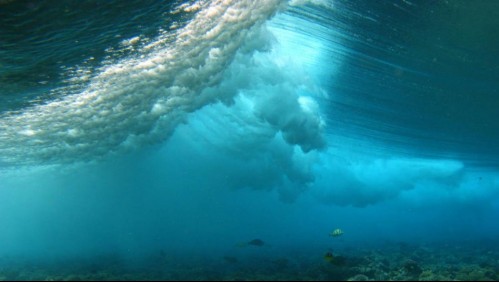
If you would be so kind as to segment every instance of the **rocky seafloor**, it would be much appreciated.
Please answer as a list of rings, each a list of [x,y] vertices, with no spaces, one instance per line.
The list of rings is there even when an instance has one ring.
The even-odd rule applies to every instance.
[[[102,255],[94,257],[46,260],[38,260],[9,257],[0,257],[0,280],[76,281],[85,280],[223,280],[227,281],[240,280],[334,280],[367,281],[383,280],[402,281],[412,280],[427,281],[435,280],[476,281],[490,281],[499,280],[499,242],[480,242],[425,244],[392,243],[374,247],[347,247],[336,250],[324,250],[324,253],[300,251],[292,251],[282,252],[277,248],[260,251],[256,247],[246,253],[240,251],[234,255],[216,254],[209,256],[181,256],[169,254],[163,250],[132,261],[115,254]],[[324,254],[328,252],[333,254],[332,259],[325,259]]]

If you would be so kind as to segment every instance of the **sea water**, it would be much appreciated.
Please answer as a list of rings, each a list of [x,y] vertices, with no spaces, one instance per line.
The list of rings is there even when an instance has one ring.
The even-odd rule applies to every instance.
[[[497,11],[499,4],[492,1],[348,1],[344,0],[80,1],[13,1],[0,1],[0,279],[91,279],[95,280],[220,279],[280,280],[285,279],[343,280],[350,279],[499,279],[497,246],[499,205],[498,144],[499,128]],[[342,236],[330,236],[335,228],[343,230]]]

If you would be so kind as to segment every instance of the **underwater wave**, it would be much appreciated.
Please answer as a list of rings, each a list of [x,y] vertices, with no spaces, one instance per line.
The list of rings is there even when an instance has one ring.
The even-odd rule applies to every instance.
[[[202,263],[223,253],[233,264],[235,256],[247,257],[258,252],[297,257],[295,249],[319,259],[333,246],[333,257],[338,249],[407,240],[417,242],[495,239],[499,231],[496,223],[499,212],[499,176],[496,169],[499,137],[497,90],[499,37],[493,37],[497,19],[492,1],[476,1],[471,9],[467,1],[275,0],[151,1],[16,1],[0,1],[0,78],[0,256],[19,255],[46,261],[48,257],[92,257],[109,253],[125,258],[176,253],[191,260],[191,254],[201,254]],[[234,248],[235,244],[257,239],[273,248]],[[340,239],[327,236],[336,227],[345,231]]]
[[[71,81],[84,81],[84,86],[76,91],[59,94],[57,98],[39,102],[35,105],[18,111],[4,111],[0,123],[0,147],[1,163],[12,165],[71,162],[77,160],[90,160],[108,153],[138,147],[142,143],[153,143],[164,139],[171,134],[176,125],[184,119],[186,114],[213,102],[223,100],[228,101],[237,94],[237,89],[217,89],[227,68],[239,53],[251,53],[267,45],[262,25],[280,8],[281,3],[277,1],[200,1],[180,5],[172,13],[196,13],[193,19],[181,29],[165,33],[145,44],[141,44],[141,35],[126,39],[120,44],[136,48],[134,53],[111,64],[106,64],[92,71],[76,71]],[[64,88],[55,92],[68,90]]]
[[[78,54],[80,58],[62,69],[60,79],[41,77],[42,88],[20,89],[19,96],[32,97],[30,102],[20,107],[17,100],[4,93],[5,104],[0,120],[0,163],[4,168],[90,162],[166,144],[187,144],[201,155],[200,163],[216,163],[222,154],[230,165],[222,164],[234,180],[225,186],[236,188],[242,186],[271,190],[276,186],[282,200],[291,201],[304,191],[312,189],[321,202],[343,205],[365,206],[393,198],[426,182],[457,186],[474,177],[473,169],[495,163],[495,123],[484,123],[496,114],[495,110],[466,111],[467,91],[475,85],[449,85],[449,79],[469,75],[468,71],[447,73],[449,66],[464,64],[457,54],[475,56],[464,63],[479,64],[485,58],[471,41],[481,39],[468,33],[469,38],[457,39],[450,35],[446,40],[468,44],[468,51],[450,45],[430,44],[427,51],[420,45],[431,28],[420,19],[441,22],[433,13],[448,17],[457,14],[466,15],[459,4],[413,3],[409,1],[380,3],[313,0],[274,1],[178,1],[170,5],[132,2],[129,8],[135,17],[130,20],[115,15],[108,24],[101,18],[78,19],[76,26],[90,32],[79,34],[79,40],[88,41],[90,34],[95,33],[99,39],[91,50],[89,41],[75,54],[71,33],[49,32],[49,39],[25,37],[40,43],[40,54],[32,51],[31,55],[39,60],[50,42],[67,35],[71,40],[58,42],[62,59]],[[34,14],[50,11],[50,5],[26,6],[21,3],[3,17],[7,25],[24,16],[29,24]],[[77,4],[69,1],[53,8],[54,13],[67,12],[69,25],[77,11],[92,10],[97,3]],[[481,91],[485,93],[476,105],[494,105],[493,92],[488,92],[496,83],[488,75],[483,77]],[[484,190],[492,194],[497,181],[492,175]],[[114,9],[112,4],[105,4],[102,17],[108,17]],[[145,15],[150,15],[152,28],[133,30],[149,20]],[[452,25],[438,27],[435,33],[442,36]],[[477,27],[487,27],[494,20],[486,17]],[[461,20],[467,24],[475,18],[470,16]],[[49,24],[38,31],[51,31]],[[105,33],[108,25],[118,27]],[[492,169],[486,168],[482,174],[489,175]],[[5,79],[4,85],[18,85]],[[242,171],[255,171],[256,177]],[[399,179],[398,174],[406,175],[404,180]],[[412,37],[405,36],[410,29]]]
[[[393,152],[402,156],[430,158],[455,158],[484,165],[495,163],[497,132],[494,90],[495,86],[493,59],[479,48],[493,51],[494,41],[484,44],[486,33],[473,34],[471,30],[486,30],[495,21],[487,13],[487,4],[477,5],[472,12],[466,12],[461,4],[413,3],[409,1],[373,3],[364,1],[354,4],[343,1],[308,0],[276,1],[262,3],[239,1],[178,1],[168,4],[130,2],[126,15],[114,15],[118,3],[98,4],[94,2],[76,4],[71,1],[56,5],[5,2],[3,20],[7,28],[3,32],[7,47],[1,61],[8,69],[2,73],[2,112],[0,122],[0,162],[5,166],[65,163],[94,160],[110,154],[142,148],[146,144],[158,144],[167,139],[179,124],[189,120],[188,114],[219,101],[229,107],[244,96],[249,106],[238,112],[251,111],[256,120],[268,124],[290,144],[299,145],[304,152],[339,146],[348,151],[375,145],[377,151]],[[460,26],[469,26],[461,38],[452,32],[453,24],[442,24],[435,28],[423,21],[442,23],[453,15],[461,15]],[[50,12],[61,14],[61,23],[33,26],[44,17],[53,16]],[[76,11],[90,11],[98,6],[103,12],[100,16],[92,17]],[[17,38],[11,34],[25,29],[38,35]],[[430,31],[440,38],[435,43],[424,41]],[[463,64],[470,64],[476,72],[468,72]],[[454,77],[459,78],[463,83],[455,83]],[[110,24],[115,29],[105,30]]]

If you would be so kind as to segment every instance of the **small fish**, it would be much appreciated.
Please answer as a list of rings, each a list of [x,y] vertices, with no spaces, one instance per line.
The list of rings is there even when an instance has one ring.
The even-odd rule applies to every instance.
[[[253,240],[246,242],[237,244],[238,247],[254,246],[261,247],[265,245],[265,242],[263,240],[259,239],[253,239]]]
[[[248,245],[258,246],[260,247],[266,244],[265,243],[265,242],[259,239],[254,239],[250,241],[249,240]]]
[[[344,234],[344,232],[340,229],[334,229],[336,230],[332,231],[329,235],[333,237],[338,237]]]
[[[324,256],[324,258],[325,260],[333,265],[338,266],[342,266],[346,265],[346,257],[338,255],[336,256],[334,256],[332,252],[327,252]]]
[[[332,252],[328,252],[324,255],[324,259],[329,262],[332,262],[334,260],[334,256],[333,256]]]

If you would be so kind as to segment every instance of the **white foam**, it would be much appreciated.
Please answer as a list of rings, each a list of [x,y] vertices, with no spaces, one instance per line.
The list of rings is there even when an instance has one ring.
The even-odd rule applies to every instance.
[[[334,5],[333,0],[291,0],[289,3],[290,5],[295,6],[308,5],[313,5],[318,6],[329,9],[334,9]]]
[[[315,196],[323,203],[339,205],[350,205],[362,207],[396,198],[403,192],[413,190],[420,185],[425,186],[432,185],[441,189],[445,187],[456,187],[461,184],[466,170],[462,162],[448,159],[424,159],[401,157],[395,157],[379,158],[371,156],[355,157],[348,156],[347,160],[325,154],[323,158],[323,167],[318,174],[314,189]]]
[[[92,159],[110,152],[118,151],[141,144],[165,139],[186,114],[218,100],[217,95],[201,95],[202,90],[220,83],[221,74],[247,39],[252,30],[259,27],[280,8],[281,0],[217,0],[181,8],[190,12],[199,11],[193,20],[186,26],[178,31],[175,42],[171,42],[171,34],[163,35],[143,48],[144,53],[141,57],[127,58],[114,64],[103,67],[90,81],[85,89],[75,95],[67,95],[59,100],[25,109],[22,113],[5,116],[0,119],[0,158],[4,163],[21,164],[48,162],[70,162],[76,160]],[[139,39],[135,37],[128,40],[127,44],[137,44]]]

